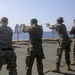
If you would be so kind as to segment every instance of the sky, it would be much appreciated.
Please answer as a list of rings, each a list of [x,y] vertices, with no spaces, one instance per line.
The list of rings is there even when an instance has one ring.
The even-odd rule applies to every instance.
[[[67,28],[67,30],[70,30],[71,29],[73,25],[73,21],[75,18],[75,0],[0,0],[0,18],[3,17],[8,17],[9,19],[9,26],[14,30],[15,25],[18,24],[22,24],[26,23],[24,24],[28,25],[30,24],[30,20],[33,18],[34,18],[38,19],[38,23],[39,25],[43,25],[43,29],[44,31],[48,31],[51,29],[48,29],[45,25],[45,23],[55,24],[56,23],[56,19],[59,17],[63,17],[65,22],[64,23],[66,24]]]

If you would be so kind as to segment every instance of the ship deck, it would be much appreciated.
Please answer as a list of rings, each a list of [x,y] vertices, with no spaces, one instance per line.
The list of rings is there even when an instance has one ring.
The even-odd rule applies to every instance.
[[[44,43],[43,42],[43,47],[45,55],[46,58],[43,60],[44,70],[44,74],[47,75],[75,75],[75,65],[71,65],[72,71],[67,71],[65,67],[65,60],[64,57],[65,59],[64,55],[64,51],[63,53],[61,63],[60,69],[61,73],[54,73],[49,71],[54,68],[55,64],[55,62],[56,58],[55,60],[56,54],[56,50],[58,46],[58,43],[56,42],[52,42],[48,41]],[[26,53],[28,45],[12,45],[15,47],[15,51],[17,56],[17,67],[18,75],[25,75],[26,71],[25,68],[26,64],[25,66],[25,61]],[[32,71],[32,75],[38,75],[36,63],[36,61],[35,59]],[[8,75],[8,71],[6,70],[6,66],[5,64],[2,68],[1,73],[0,71],[0,75]],[[71,46],[71,61],[73,61],[73,43]]]

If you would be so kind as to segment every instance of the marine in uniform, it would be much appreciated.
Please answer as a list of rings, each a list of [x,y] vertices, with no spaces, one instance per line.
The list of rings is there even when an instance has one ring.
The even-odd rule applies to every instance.
[[[53,25],[51,25],[48,23],[46,24],[48,28],[52,29],[56,29],[57,32],[59,36],[59,45],[57,49],[56,60],[56,65],[55,69],[51,70],[53,72],[58,72],[59,74],[60,70],[60,63],[63,51],[64,49],[65,53],[65,57],[67,70],[70,70],[70,48],[71,42],[69,37],[67,33],[67,30],[65,24],[63,24],[64,20],[63,22],[63,17],[59,17],[57,20],[57,23]]]
[[[71,64],[71,65],[75,65],[75,19],[74,21],[74,25],[71,30],[70,33],[70,34],[74,34],[74,39],[73,40],[74,44],[73,51],[73,56],[74,60]]]
[[[44,75],[43,70],[43,65],[42,60],[44,57],[43,49],[42,44],[42,39],[43,31],[42,26],[38,25],[37,22],[38,22],[37,19],[32,19],[30,25],[31,23],[31,26],[27,26],[27,28],[24,24],[22,30],[24,32],[28,32],[29,34],[29,46],[27,50],[27,54],[26,58],[25,62],[26,60],[26,75],[32,75],[32,67],[35,59],[36,57],[37,65],[38,75]]]
[[[16,65],[17,67],[16,62],[16,54],[14,52],[14,48],[12,46],[12,41],[13,31],[8,25],[7,27],[8,22],[8,18],[4,17],[2,17],[1,22],[2,24],[0,26],[0,71],[2,68],[2,66],[6,64],[7,66],[7,70],[9,71],[9,75],[17,75],[17,74]]]

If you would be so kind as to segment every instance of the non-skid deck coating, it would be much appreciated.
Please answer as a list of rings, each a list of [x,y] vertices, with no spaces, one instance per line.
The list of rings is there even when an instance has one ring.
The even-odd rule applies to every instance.
[[[65,59],[64,55],[64,51],[63,53],[61,63],[61,68],[60,66],[61,73],[54,73],[49,71],[54,68],[55,65],[56,51],[58,44],[53,42],[52,43],[50,42],[45,42],[47,43],[43,43],[43,47],[45,55],[46,58],[43,60],[44,67],[44,71],[45,75],[75,75],[75,64],[73,67],[71,64],[72,71],[67,71],[65,67],[65,60],[64,57]],[[17,57],[17,67],[18,75],[26,75],[25,72],[26,74],[25,69],[25,61],[26,53],[28,45],[13,45],[16,47],[15,50]],[[38,75],[36,63],[36,60],[35,60],[33,68],[32,75]],[[6,70],[6,66],[4,65],[0,73],[0,75],[8,75],[8,71]],[[73,61],[73,52],[72,54],[73,50],[72,51],[73,47],[72,48],[73,44],[72,43],[71,50],[71,61]]]

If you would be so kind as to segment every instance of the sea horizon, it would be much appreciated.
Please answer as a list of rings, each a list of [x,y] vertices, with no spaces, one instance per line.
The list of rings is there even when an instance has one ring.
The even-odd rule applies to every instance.
[[[17,33],[13,33],[13,41],[16,41],[18,37],[18,40],[29,40],[29,34],[27,33],[22,33],[24,32],[20,33],[19,34],[17,37]],[[53,38],[59,38],[58,34],[56,33],[58,32],[53,33],[50,31],[45,31],[44,30],[42,39],[46,39]],[[75,35],[69,35],[69,37],[73,37]]]

